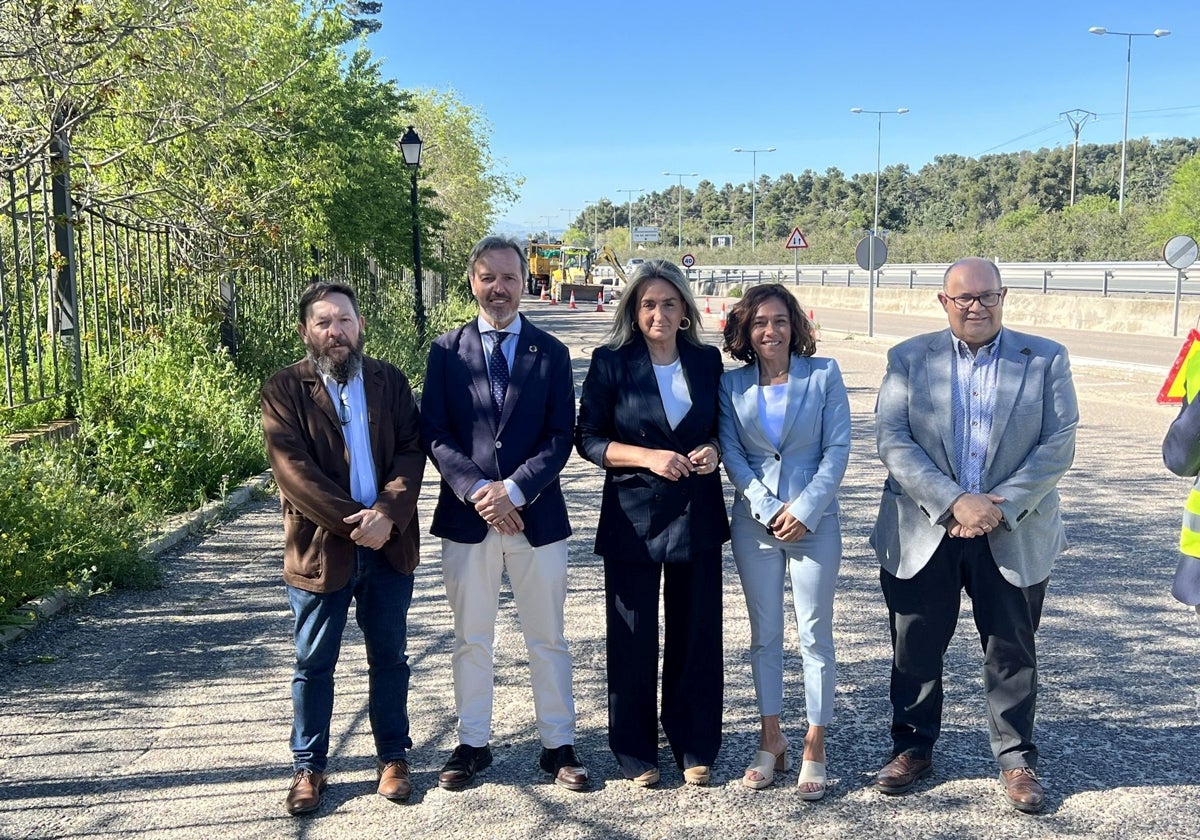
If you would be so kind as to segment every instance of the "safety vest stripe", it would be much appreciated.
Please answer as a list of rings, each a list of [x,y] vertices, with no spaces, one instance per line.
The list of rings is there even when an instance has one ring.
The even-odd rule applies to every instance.
[[[1199,478],[1187,497],[1180,538],[1180,549],[1182,553],[1195,557],[1200,557],[1200,480]]]

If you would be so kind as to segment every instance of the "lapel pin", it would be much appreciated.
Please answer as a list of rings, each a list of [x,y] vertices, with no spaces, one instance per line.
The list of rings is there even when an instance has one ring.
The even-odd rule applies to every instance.
[[[539,350],[538,349],[536,345],[530,345],[529,348],[529,352],[531,353],[535,353]]]

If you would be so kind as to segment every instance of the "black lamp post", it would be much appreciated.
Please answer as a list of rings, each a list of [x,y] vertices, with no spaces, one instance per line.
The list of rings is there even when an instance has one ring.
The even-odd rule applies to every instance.
[[[420,226],[418,208],[418,192],[417,175],[421,160],[423,142],[410,124],[401,139],[400,144],[406,165],[411,171],[411,189],[410,196],[412,212],[412,230],[414,274],[414,298],[415,320],[418,344],[423,345],[425,341],[426,325],[426,317],[423,296],[423,286],[420,239]]]

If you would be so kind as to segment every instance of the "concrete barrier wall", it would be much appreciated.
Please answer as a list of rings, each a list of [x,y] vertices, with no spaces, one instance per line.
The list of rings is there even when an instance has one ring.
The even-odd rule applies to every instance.
[[[1174,316],[1174,300],[1162,300],[1074,295],[1045,295],[1011,288],[1004,304],[1004,320],[1011,325],[1038,326],[1137,334],[1172,335]],[[851,287],[788,285],[805,310],[827,308],[867,311],[867,288]],[[875,295],[875,311],[920,316],[942,316],[935,289],[904,289],[876,288]],[[1184,336],[1200,317],[1200,302],[1184,302],[1180,307],[1179,334]],[[712,283],[704,282],[697,293],[724,297],[738,284]]]

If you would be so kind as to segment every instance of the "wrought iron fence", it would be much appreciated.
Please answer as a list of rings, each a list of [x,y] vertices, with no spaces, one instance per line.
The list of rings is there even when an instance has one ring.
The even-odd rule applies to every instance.
[[[411,282],[405,271],[385,271],[369,257],[340,255],[332,249],[240,249],[233,255],[224,243],[201,242],[169,224],[130,219],[112,211],[80,206],[71,202],[68,149],[59,146],[44,160],[6,167],[0,160],[0,363],[4,372],[0,408],[14,408],[53,398],[81,382],[96,360],[111,371],[118,369],[130,343],[149,330],[161,328],[172,310],[222,313],[222,339],[235,353],[244,313],[251,312],[291,327],[301,290],[314,277],[349,282],[367,295]],[[444,299],[443,279],[431,272],[423,273],[425,300],[434,302]]]

